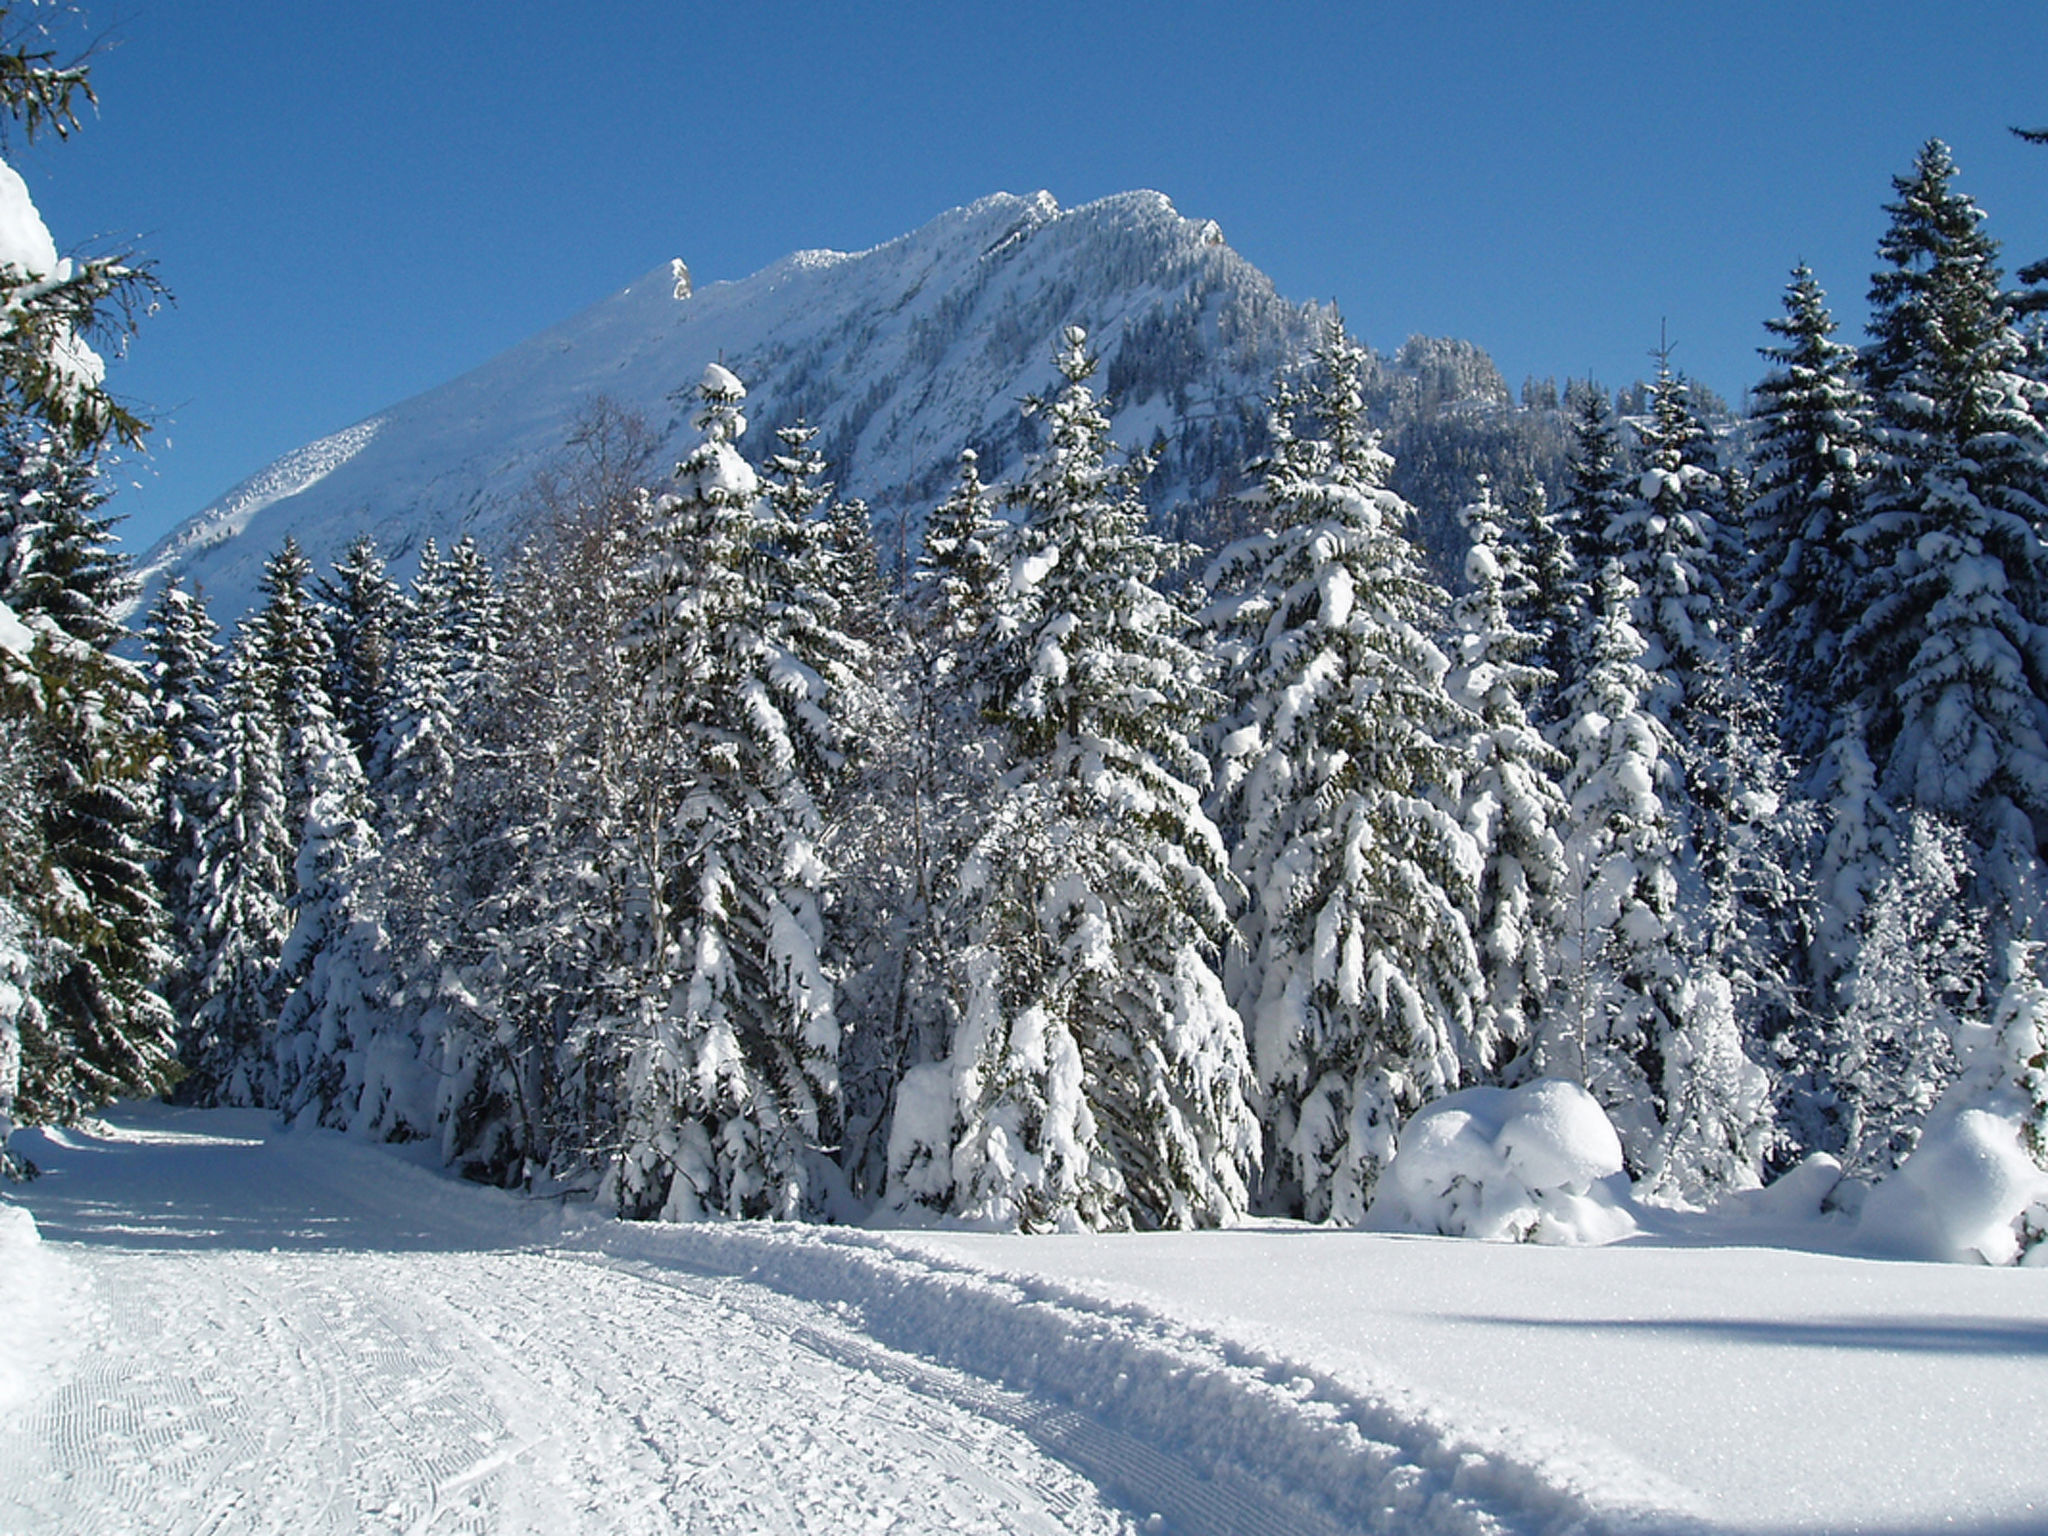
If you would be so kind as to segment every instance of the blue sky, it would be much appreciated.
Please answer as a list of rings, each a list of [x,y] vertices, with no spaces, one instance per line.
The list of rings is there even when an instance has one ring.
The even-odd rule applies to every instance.
[[[1291,298],[1337,300],[1357,334],[1388,351],[1413,332],[1465,336],[1490,350],[1513,385],[1530,373],[1629,381],[1667,324],[1677,366],[1733,398],[1758,376],[1756,351],[1794,261],[1809,261],[1855,333],[1891,182],[1930,134],[1946,138],[2013,266],[2048,255],[2048,154],[2009,137],[2008,124],[2048,124],[2048,4],[1985,3],[1291,4],[842,3],[459,0],[87,0],[88,24],[119,39],[94,68],[103,107],[76,140],[11,147],[61,247],[143,249],[179,302],[146,323],[112,380],[160,421],[153,452],[121,467],[117,502],[136,550],[279,454],[451,377],[680,254],[700,282],[740,277],[797,247],[867,248],[987,192],[1049,190],[1066,206],[1139,186],[1165,191],[1186,215],[1209,218]]]

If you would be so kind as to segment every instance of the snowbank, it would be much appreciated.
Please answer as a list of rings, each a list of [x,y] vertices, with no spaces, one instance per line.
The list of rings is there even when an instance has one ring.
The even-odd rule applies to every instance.
[[[1475,1088],[1455,1093],[1421,1110],[1403,1127],[1396,1157],[1383,1174],[1365,1225],[1374,1230],[1557,1244],[1604,1245],[1636,1232],[1619,1138],[1600,1105],[1582,1088],[1565,1080],[1543,1079],[1519,1089]]]

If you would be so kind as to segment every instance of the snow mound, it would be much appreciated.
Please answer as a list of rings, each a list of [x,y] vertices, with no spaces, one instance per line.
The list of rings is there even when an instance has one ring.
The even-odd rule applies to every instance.
[[[1402,1130],[1396,1157],[1383,1174],[1365,1224],[1372,1229],[1552,1244],[1595,1245],[1616,1241],[1636,1232],[1619,1138],[1600,1105],[1582,1088],[1565,1080],[1543,1079],[1519,1089],[1473,1088],[1449,1095],[1417,1113]]]
[[[2014,1120],[1982,1109],[1967,1109],[1930,1125],[1908,1160],[1869,1192],[1858,1229],[1859,1243],[1869,1251],[1891,1257],[1965,1263],[2011,1264],[2020,1257],[2022,1223],[2031,1211],[2038,1222],[2048,1201],[2048,1178],[2024,1152]]]

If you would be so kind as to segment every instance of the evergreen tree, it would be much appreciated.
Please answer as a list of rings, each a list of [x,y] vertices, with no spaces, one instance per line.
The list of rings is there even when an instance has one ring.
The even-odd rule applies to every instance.
[[[1610,538],[1627,506],[1630,474],[1611,402],[1600,385],[1588,380],[1568,388],[1567,409],[1570,416],[1563,491],[1556,515],[1569,535],[1574,562],[1586,586],[1567,627],[1578,631],[1592,612],[1591,586],[1608,559],[1617,553]],[[1555,667],[1563,677],[1571,675],[1571,667]]]
[[[886,1011],[876,1009],[878,1027],[849,1037],[846,1079],[849,1168],[857,1190],[874,1181],[897,1204],[946,1208],[952,1197],[950,1152],[954,1129],[953,1088],[947,1058],[959,1024],[955,960],[970,944],[965,903],[948,899],[974,844],[984,831],[1001,764],[1000,728],[984,714],[998,642],[999,588],[1007,584],[1006,546],[1014,529],[999,515],[997,493],[981,481],[977,452],[963,451],[955,488],[928,517],[907,595],[903,762],[899,794],[880,808],[891,825],[905,865],[898,945],[871,987],[888,986]],[[881,1181],[866,1171],[878,1149],[882,1156]]]
[[[1529,705],[1536,722],[1547,726],[1554,718],[1561,692],[1576,674],[1576,640],[1589,619],[1591,588],[1579,569],[1568,526],[1552,511],[1543,482],[1531,479],[1512,500],[1505,515],[1501,549],[1513,559],[1503,567],[1503,600],[1512,625],[1533,637],[1537,645],[1529,660],[1545,674]]]
[[[144,634],[153,706],[152,726],[158,745],[155,828],[151,840],[156,884],[166,910],[169,963],[162,982],[163,995],[178,1020],[189,1020],[206,954],[199,876],[205,854],[205,832],[218,810],[221,653],[215,626],[201,598],[172,579],[163,586],[151,608]]]
[[[288,913],[296,841],[289,826],[272,691],[254,627],[245,624],[228,656],[220,724],[220,776],[214,817],[206,827],[196,889],[206,955],[194,990],[195,1008],[180,1054],[188,1071],[181,1095],[201,1104],[275,1106],[277,1094],[272,1035],[281,996],[277,963],[290,927]]]
[[[111,648],[125,633],[117,615],[135,589],[115,542],[91,464],[64,439],[14,430],[0,465],[0,598],[37,639],[30,652],[34,688],[17,696],[11,727],[33,737],[40,856],[45,868],[28,913],[42,957],[39,1036],[24,1039],[18,1117],[25,1120],[66,1119],[116,1098],[161,1091],[174,1075],[173,1020],[155,985],[165,961],[163,909],[152,879],[147,838],[154,818],[147,679]]]
[[[745,427],[742,384],[726,369],[711,364],[699,385],[701,442],[678,467],[678,492],[657,507],[649,554],[636,576],[640,612],[626,634],[627,654],[642,709],[657,726],[632,814],[639,827],[638,874],[646,882],[637,938],[641,992],[625,1092],[626,1148],[612,1189],[623,1208],[643,1214],[797,1216],[820,1200],[818,1154],[836,1130],[839,1035],[832,985],[821,963],[819,816],[799,764],[830,752],[821,686],[770,633],[757,477],[734,446]]]
[[[1767,1142],[1767,1084],[1742,1052],[1725,979],[1709,969],[1688,977],[1678,925],[1679,836],[1668,803],[1676,790],[1672,733],[1645,705],[1653,680],[1642,664],[1646,645],[1629,620],[1637,596],[1618,559],[1601,572],[1597,626],[1587,647],[1590,669],[1572,698],[1564,747],[1573,760],[1564,782],[1576,825],[1566,847],[1572,881],[1563,969],[1570,998],[1539,1042],[1535,1071],[1573,1076],[1598,1097],[1616,1123],[1630,1171],[1658,1192],[1688,1198],[1753,1181]]]
[[[2048,437],[2037,409],[2041,389],[2016,371],[2026,347],[2015,329],[1980,210],[1953,187],[1954,165],[1938,139],[1924,147],[1911,175],[1894,180],[1898,195],[1879,253],[1887,264],[1872,280],[1872,340],[1863,365],[1875,408],[1876,470],[1854,538],[1868,566],[1860,612],[1844,646],[1886,793],[1960,822],[1986,851],[1986,875],[2001,913],[1994,946],[2039,905],[2038,849],[2048,822],[2048,744],[2042,729],[2048,655],[2038,638],[2048,617],[2048,552],[2040,532],[2048,513]]]
[[[338,720],[360,763],[368,767],[383,725],[383,717],[397,695],[392,674],[394,651],[405,621],[403,592],[388,576],[373,539],[365,535],[352,541],[342,560],[335,563],[332,577],[321,579],[317,586],[321,619],[328,633],[329,657],[326,684]]]
[[[148,876],[149,764],[145,679],[115,653],[121,606],[131,593],[126,564],[114,551],[95,478],[97,450],[110,435],[139,444],[146,426],[105,389],[103,363],[86,338],[113,328],[156,288],[146,269],[124,257],[62,259],[20,176],[0,161],[0,217],[8,231],[8,258],[0,270],[0,618],[0,737],[10,806],[0,860],[0,1122],[68,1118],[117,1096],[159,1091],[174,1074],[170,1013],[151,985],[164,960],[161,909]],[[64,138],[77,125],[76,102],[92,96],[86,69],[42,46],[42,27],[7,25],[10,7],[0,4],[0,107],[32,137],[46,129]]]
[[[1759,350],[1772,366],[1755,390],[1754,492],[1747,523],[1760,650],[1787,681],[1786,741],[1807,762],[1822,749],[1828,722],[1841,702],[1842,635],[1851,621],[1856,574],[1847,536],[1855,525],[1868,454],[1868,405],[1854,377],[1855,349],[1831,340],[1836,327],[1812,273],[1802,264],[1786,290],[1784,315],[1764,322],[1779,342]]]
[[[1469,765],[1461,800],[1461,820],[1481,853],[1473,928],[1483,981],[1473,1034],[1485,1076],[1491,1077],[1540,1030],[1556,978],[1557,951],[1564,932],[1568,880],[1562,840],[1571,818],[1558,781],[1568,762],[1531,724],[1526,707],[1552,679],[1533,662],[1539,638],[1514,626],[1506,594],[1528,581],[1515,552],[1502,537],[1502,513],[1483,479],[1479,500],[1464,510],[1471,541],[1465,568],[1469,589],[1452,610],[1459,655],[1449,677],[1450,693],[1477,721],[1468,748]]]
[[[1691,407],[1688,387],[1662,357],[1650,399],[1651,415],[1641,432],[1642,473],[1633,495],[1625,495],[1612,507],[1606,542],[1636,589],[1635,627],[1647,645],[1642,663],[1652,676],[1649,703],[1684,743],[1696,735],[1697,676],[1723,659],[1719,621],[1725,598],[1714,561],[1720,532],[1713,511],[1724,489],[1712,459],[1711,440]]]
[[[1360,348],[1334,326],[1318,348],[1315,382],[1285,449],[1269,463],[1263,497],[1274,531],[1243,541],[1218,560],[1227,599],[1218,620],[1248,634],[1238,662],[1250,706],[1226,739],[1225,820],[1242,829],[1231,858],[1252,896],[1244,925],[1250,961],[1242,995],[1252,1026],[1253,1059],[1269,1106],[1267,1174],[1279,1200],[1315,1219],[1361,1219],[1402,1120],[1429,1100],[1498,1068],[1504,1042],[1479,1032],[1474,1010],[1483,986],[1467,918],[1480,868],[1478,850],[1455,814],[1475,719],[1448,694],[1448,660],[1430,638],[1445,604],[1405,531],[1409,508],[1384,487],[1389,461],[1364,421]]]
[[[1910,807],[1884,827],[1874,882],[1855,926],[1853,956],[1836,989],[1838,1007],[1827,1064],[1842,1138],[1840,1156],[1849,1173],[1882,1177],[1911,1154],[1929,1112],[1958,1072],[1954,1044],[1965,1022],[1983,1015],[1989,958],[1981,918],[1968,899],[1974,852],[1964,831],[1936,813]]]
[[[1136,489],[1147,461],[1112,465],[1107,416],[1088,382],[1096,368],[1080,327],[1068,327],[1057,357],[1061,389],[1026,409],[1045,420],[1047,441],[1011,494],[1023,516],[1006,583],[1017,620],[994,658],[990,706],[1004,726],[1011,760],[963,879],[964,922],[973,941],[963,958],[959,1014],[947,1065],[930,1070],[939,1111],[920,1116],[925,1137],[896,1136],[891,1161],[906,1176],[921,1164],[945,1171],[922,1188],[972,1219],[1005,1227],[1179,1227],[1230,1221],[1244,1210],[1257,1148],[1241,1026],[1213,970],[1227,926],[1221,841],[1199,806],[1206,765],[1191,741],[1207,701],[1198,660],[1180,638],[1188,618],[1157,584],[1179,552],[1148,532]]]
[[[300,830],[293,877],[292,928],[278,957],[279,976],[290,990],[277,1016],[275,1036],[278,1082],[276,1108],[308,1122],[346,1128],[354,1123],[361,1104],[367,1055],[376,1048],[390,990],[389,959],[373,887],[377,853],[360,766],[345,738],[337,731],[326,734],[325,759],[310,765],[308,809]]]

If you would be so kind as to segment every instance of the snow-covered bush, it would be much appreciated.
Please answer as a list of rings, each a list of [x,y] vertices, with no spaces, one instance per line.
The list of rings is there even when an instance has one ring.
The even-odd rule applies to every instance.
[[[1625,1238],[1636,1231],[1619,1137],[1599,1104],[1584,1088],[1562,1079],[1540,1079],[1519,1089],[1473,1088],[1454,1093],[1422,1109],[1402,1128],[1396,1156],[1383,1175],[1365,1224],[1372,1229],[1566,1245],[1598,1245]]]
[[[2048,989],[2035,974],[2033,945],[2014,944],[2007,966],[2011,975],[1990,1023],[1958,1025],[1955,1034],[1961,1072],[1931,1113],[1912,1155],[1872,1190],[1862,1209],[1859,1237],[1865,1247],[1891,1256],[1968,1263],[2042,1263],[2048,1250],[2048,1100]]]

